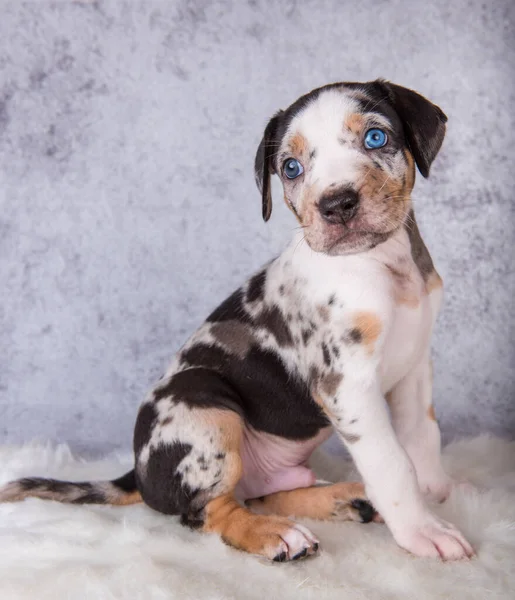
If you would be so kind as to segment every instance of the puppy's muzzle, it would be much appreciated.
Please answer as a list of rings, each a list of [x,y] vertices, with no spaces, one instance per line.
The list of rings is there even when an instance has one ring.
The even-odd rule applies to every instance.
[[[320,214],[325,221],[332,224],[344,224],[351,220],[356,215],[359,204],[359,196],[357,192],[351,188],[343,188],[325,195],[320,199],[318,207]]]

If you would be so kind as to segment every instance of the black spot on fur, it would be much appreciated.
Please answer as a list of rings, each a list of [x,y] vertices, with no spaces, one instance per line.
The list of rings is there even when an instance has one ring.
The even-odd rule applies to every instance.
[[[150,451],[149,458],[145,468],[140,473],[137,466],[136,475],[138,487],[145,503],[153,509],[165,514],[178,514],[187,515],[194,514],[203,508],[207,500],[199,489],[193,489],[182,481],[182,474],[177,472],[177,467],[186,456],[191,452],[192,446],[188,444],[175,443],[161,445]]]
[[[244,303],[244,296],[243,291],[241,288],[237,290],[218,307],[211,314],[207,319],[207,322],[215,322],[236,319],[245,322],[249,322],[249,318]]]
[[[262,301],[264,298],[265,287],[267,271],[268,270],[264,269],[252,277],[249,281],[248,285],[246,298],[248,302]]]
[[[354,343],[358,344],[362,342],[362,335],[361,331],[357,328],[354,328],[349,331],[348,336],[349,340],[353,343]]]
[[[306,329],[302,330],[302,340],[304,345],[308,345],[307,344],[309,340],[312,336],[314,332],[313,329]]]
[[[283,296],[285,292],[285,288],[284,285],[280,285],[278,289],[280,297],[281,296]]]
[[[330,296],[328,301],[328,305],[331,306],[335,303],[336,299],[335,295],[334,294]]]
[[[337,346],[333,345],[332,348],[333,353],[335,357],[335,358],[339,358],[340,354],[339,348]]]
[[[289,328],[280,310],[277,306],[274,305],[263,310],[255,320],[256,324],[269,330],[274,336],[280,346],[289,346],[293,345],[293,339]]]
[[[324,363],[328,366],[332,365],[331,364],[331,358],[328,347],[325,343],[322,343],[322,350]]]
[[[433,262],[428,250],[421,236],[413,211],[410,211],[409,227],[406,226],[410,240],[412,257],[424,280],[427,281],[428,277],[434,270]]]
[[[315,148],[314,147],[310,153],[310,159],[312,159],[316,158],[317,153],[317,149]]]
[[[180,520],[181,525],[186,526],[192,529],[197,530],[204,526],[205,518],[205,514],[204,509],[200,509],[200,510],[192,512],[189,514],[182,514]]]
[[[145,403],[140,408],[136,421],[133,442],[134,451],[137,457],[138,456],[142,448],[147,445],[150,439],[152,432],[157,421],[157,413],[153,404]]]
[[[318,405],[313,403],[307,382],[287,371],[281,359],[274,351],[253,346],[243,361],[228,355],[221,349],[213,346],[197,344],[183,353],[185,360],[193,367],[175,374],[171,379],[170,383],[175,401],[184,403],[191,407],[229,409],[238,413],[255,429],[290,439],[306,439],[314,436],[323,427],[328,426],[328,421]],[[277,398],[281,398],[281,402],[277,402]]]
[[[224,459],[226,455],[225,452],[217,452],[219,453],[215,454],[215,459],[218,460],[222,460]]]
[[[374,516],[376,515],[376,511],[370,503],[365,500],[360,499],[356,499],[351,501],[351,505],[359,514],[363,523],[367,523],[373,520]]]
[[[134,469],[130,471],[121,477],[110,482],[115,487],[125,492],[134,492],[137,488],[137,487]]]

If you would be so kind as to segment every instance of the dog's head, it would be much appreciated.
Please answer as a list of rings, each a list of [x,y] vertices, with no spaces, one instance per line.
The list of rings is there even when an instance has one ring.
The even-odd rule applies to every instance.
[[[284,111],[279,111],[268,123],[257,152],[255,163],[256,182],[262,193],[263,218],[268,221],[272,208],[270,177],[276,172],[281,178],[285,200],[304,228],[305,238],[313,250],[333,254],[355,253],[369,249],[384,241],[404,223],[410,210],[410,195],[415,179],[415,163],[425,178],[443,142],[447,118],[441,109],[414,91],[380,80],[368,83],[338,83],[319,88],[300,98]]]

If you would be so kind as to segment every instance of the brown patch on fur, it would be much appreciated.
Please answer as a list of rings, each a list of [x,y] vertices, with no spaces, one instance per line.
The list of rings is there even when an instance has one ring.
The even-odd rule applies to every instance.
[[[345,120],[344,124],[347,129],[355,135],[359,135],[363,129],[365,120],[363,115],[359,113],[353,113],[348,116]]]
[[[107,503],[118,506],[123,506],[130,505],[143,502],[140,492],[136,490],[132,492],[127,493],[119,494],[112,496],[108,494],[107,497]]]
[[[321,318],[323,322],[328,322],[330,317],[330,311],[328,307],[323,305],[319,305],[318,307],[317,305],[317,311]]]
[[[10,482],[0,488],[0,503],[14,502],[18,502],[23,500],[26,498],[31,496],[30,492],[22,489],[20,485],[16,482]]]
[[[443,288],[443,281],[439,274],[434,270],[428,275],[425,286],[427,293],[430,294],[433,290]]]
[[[320,389],[322,393],[333,398],[343,378],[343,374],[333,371],[320,378],[319,383]]]
[[[343,375],[333,371],[321,376],[316,367],[312,367],[310,373],[310,378],[311,384],[310,389],[312,397],[315,402],[333,423],[337,421],[337,418],[335,414],[331,409],[331,405],[323,398],[328,396],[332,401],[338,386],[343,378]]]
[[[283,545],[282,537],[294,525],[290,520],[281,517],[256,515],[240,505],[231,493],[209,501],[205,508],[204,531],[221,535],[223,541],[229,545],[241,550],[273,559]]]
[[[360,179],[361,183],[358,190],[360,198],[360,207],[353,220],[355,229],[373,230],[379,239],[387,240],[388,236],[405,222],[407,213],[411,204],[410,196],[405,186],[406,178],[401,176],[395,177],[389,175],[379,166],[368,163],[363,165]]]
[[[302,221],[300,216],[295,209],[293,205],[288,199],[285,194],[284,196],[284,200],[287,206],[290,210],[295,216],[299,223],[302,225]]]
[[[242,474],[242,463],[240,455],[240,449],[243,430],[241,417],[233,411],[216,409],[202,409],[194,412],[198,415],[203,412],[204,423],[207,430],[211,431],[213,428],[219,430],[221,441],[221,447],[217,450],[225,452],[222,484],[217,486],[217,491],[223,490],[228,491],[234,489]]]
[[[427,416],[432,420],[435,421],[437,420],[436,417],[433,405],[431,404],[428,408],[427,412]]]
[[[210,331],[214,338],[225,348],[240,359],[244,359],[254,341],[254,337],[249,327],[237,320],[215,322],[211,326]]]
[[[316,222],[318,212],[316,202],[317,194],[314,186],[308,186],[302,194],[299,209],[300,218],[304,227],[309,228]],[[307,235],[309,233],[310,229],[305,229]]]
[[[370,355],[374,353],[374,345],[382,330],[382,325],[378,316],[372,312],[364,311],[355,313],[353,320],[353,327],[359,331],[362,337],[362,342]]]
[[[308,147],[307,141],[303,135],[297,132],[289,142],[289,148],[293,155],[297,156],[301,156],[307,151]]]
[[[410,194],[414,186],[415,182],[416,171],[415,162],[411,153],[407,150],[405,150],[404,153],[406,161],[408,164],[406,182],[404,187],[404,191],[406,194]]]
[[[269,515],[273,514],[287,517],[308,518],[319,520],[327,520],[362,521],[358,511],[350,506],[353,499],[367,499],[363,484],[346,482],[326,486],[303,488],[271,494],[261,499],[248,501],[247,506],[259,513]]]

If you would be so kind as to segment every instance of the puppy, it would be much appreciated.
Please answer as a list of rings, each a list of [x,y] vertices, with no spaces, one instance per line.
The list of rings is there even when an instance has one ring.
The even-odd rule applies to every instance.
[[[443,502],[452,485],[440,462],[440,436],[431,399],[430,337],[442,296],[442,283],[419,232],[410,198],[417,168],[425,178],[444,140],[446,117],[440,109],[414,91],[380,80],[367,83],[337,83],[312,90],[269,121],[255,159],[256,179],[262,194],[263,218],[268,221],[272,211],[271,174],[281,178],[285,201],[301,225],[290,246],[224,301],[182,347],[163,378],[148,395],[139,412],[134,435],[135,469],[113,482],[73,483],[31,478],[14,481],[0,490],[0,500],[11,501],[33,496],[67,502],[127,504],[142,501],[161,513],[180,516],[184,524],[218,534],[230,546],[277,561],[298,559],[316,552],[320,543],[308,529],[288,517],[370,521],[375,514],[360,483],[318,486],[307,462],[313,450],[335,431],[349,450],[365,482],[367,496],[386,522],[398,544],[416,555],[458,559],[473,555],[473,548],[453,526],[438,519],[425,504],[424,496]]]

